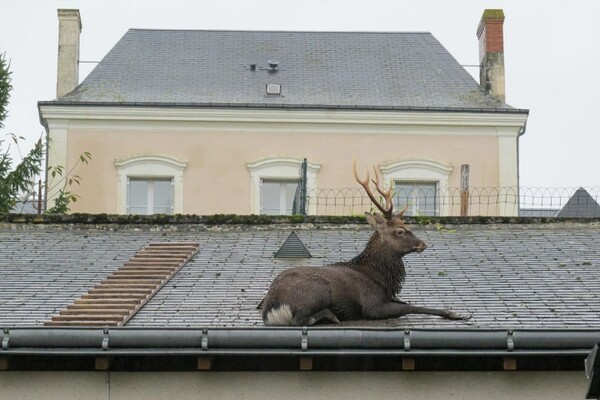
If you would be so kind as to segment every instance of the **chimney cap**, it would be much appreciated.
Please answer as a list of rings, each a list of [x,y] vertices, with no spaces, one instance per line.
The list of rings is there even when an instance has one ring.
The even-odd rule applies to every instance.
[[[504,14],[503,9],[485,9],[482,16],[482,19],[503,19],[505,18]]]
[[[503,9],[485,9],[483,13],[479,24],[477,30],[477,37],[481,36],[486,25],[488,21],[496,21],[503,25],[505,17]]]
[[[77,9],[58,9],[57,11],[59,20],[71,18],[76,18],[78,22],[80,32],[82,29],[82,24],[79,10]]]

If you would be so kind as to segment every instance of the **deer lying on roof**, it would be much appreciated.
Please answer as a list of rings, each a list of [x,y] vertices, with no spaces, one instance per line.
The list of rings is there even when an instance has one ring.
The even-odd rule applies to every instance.
[[[407,207],[397,214],[393,214],[392,189],[384,190],[380,187],[377,170],[373,182],[387,205],[382,205],[371,191],[369,173],[363,182],[356,173],[356,160],[353,166],[354,178],[363,186],[370,199],[383,215],[364,212],[368,222],[375,230],[362,253],[351,260],[320,267],[298,267],[285,270],[274,279],[267,294],[262,303],[262,317],[265,325],[292,325],[297,326],[312,325],[325,320],[335,323],[346,320],[394,318],[409,314],[427,314],[439,316],[448,319],[468,319],[450,310],[428,308],[404,303],[396,298],[405,277],[405,269],[402,258],[406,254],[424,251],[427,246],[422,240],[418,239],[400,219]]]

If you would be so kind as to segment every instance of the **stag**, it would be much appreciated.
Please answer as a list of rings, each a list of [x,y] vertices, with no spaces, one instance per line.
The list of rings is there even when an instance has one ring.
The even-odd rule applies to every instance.
[[[380,186],[379,174],[375,168],[373,183],[385,202],[384,206],[371,191],[369,171],[365,180],[358,179],[355,160],[353,166],[354,177],[365,190],[373,204],[380,210],[382,214],[365,212],[366,218],[371,227],[375,229],[364,250],[352,260],[319,267],[298,267],[285,270],[274,279],[262,304],[262,318],[266,325],[280,325],[304,326],[326,321],[333,323],[350,320],[395,318],[410,314],[428,314],[454,320],[467,318],[447,309],[435,309],[404,303],[396,297],[400,290],[405,277],[405,268],[402,258],[406,254],[423,251],[428,247],[400,219],[407,207],[396,214],[393,213],[392,188],[385,190]]]

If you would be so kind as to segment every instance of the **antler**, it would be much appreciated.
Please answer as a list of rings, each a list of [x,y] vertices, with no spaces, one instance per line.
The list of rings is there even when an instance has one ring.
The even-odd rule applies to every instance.
[[[364,180],[359,179],[356,168],[356,156],[353,163],[353,170],[354,176],[356,180],[365,190],[372,202],[382,213],[385,218],[389,220],[393,218],[393,213],[392,188],[386,191],[381,188],[379,182],[379,178],[377,170],[373,167],[375,173],[375,177],[372,181],[376,186],[377,191],[383,196],[387,204],[387,208],[382,205],[375,197],[372,192],[369,186],[370,178],[369,172],[367,169],[367,178]],[[406,207],[401,211],[400,216],[405,211]]]

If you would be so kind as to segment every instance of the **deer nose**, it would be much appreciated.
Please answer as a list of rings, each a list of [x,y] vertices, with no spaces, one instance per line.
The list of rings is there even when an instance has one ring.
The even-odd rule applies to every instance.
[[[420,252],[424,251],[427,247],[427,245],[422,241],[418,243],[416,247],[416,251],[420,253]]]

